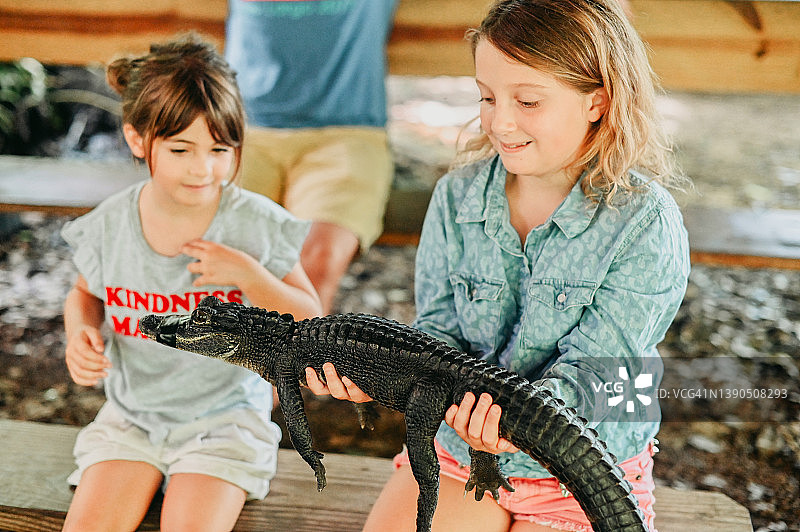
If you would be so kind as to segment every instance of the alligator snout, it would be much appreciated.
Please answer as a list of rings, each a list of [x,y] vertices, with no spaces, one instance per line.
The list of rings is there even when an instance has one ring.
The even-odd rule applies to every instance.
[[[142,333],[148,337],[162,344],[172,347],[176,347],[176,335],[180,328],[189,320],[189,316],[168,315],[168,316],[147,315],[140,320],[139,324],[139,328]]]

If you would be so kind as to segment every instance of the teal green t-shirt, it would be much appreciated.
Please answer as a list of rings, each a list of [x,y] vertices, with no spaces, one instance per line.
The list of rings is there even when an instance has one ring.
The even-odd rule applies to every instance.
[[[392,27],[397,0],[230,0],[226,27],[225,56],[237,74],[249,121],[257,126],[279,128],[311,128],[331,126],[355,126],[384,127],[387,119],[385,86],[386,68],[386,43]]]

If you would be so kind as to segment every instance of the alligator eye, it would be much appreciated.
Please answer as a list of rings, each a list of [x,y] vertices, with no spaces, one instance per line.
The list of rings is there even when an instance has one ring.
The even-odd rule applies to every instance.
[[[201,308],[197,308],[192,315],[192,322],[195,324],[202,325],[209,324],[211,320],[211,313],[206,310]]]

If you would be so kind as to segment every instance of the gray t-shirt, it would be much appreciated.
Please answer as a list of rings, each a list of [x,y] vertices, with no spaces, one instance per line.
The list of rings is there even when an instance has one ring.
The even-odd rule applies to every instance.
[[[153,444],[161,443],[176,425],[234,408],[251,408],[261,412],[268,421],[272,406],[272,394],[269,384],[253,372],[224,362],[169,348],[143,337],[138,328],[139,319],[148,314],[187,314],[207,295],[214,295],[225,301],[248,302],[237,287],[210,285],[195,287],[192,282],[196,275],[188,272],[187,265],[196,259],[185,255],[167,257],[154,252],[144,239],[137,207],[144,181],[111,196],[88,214],[65,224],[61,234],[74,250],[74,263],[87,282],[90,292],[105,303],[106,355],[113,364],[104,383],[107,400],[115,404],[128,420],[147,431]],[[254,257],[278,278],[283,278],[295,266],[310,223],[298,220],[268,198],[228,185],[224,190],[218,211],[203,238],[241,250]]]

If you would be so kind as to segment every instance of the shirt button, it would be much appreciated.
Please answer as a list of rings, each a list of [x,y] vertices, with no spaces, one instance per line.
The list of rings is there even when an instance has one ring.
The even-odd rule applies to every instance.
[[[565,302],[567,298],[566,294],[562,292],[558,294],[557,298],[556,298],[559,303],[563,303]]]

